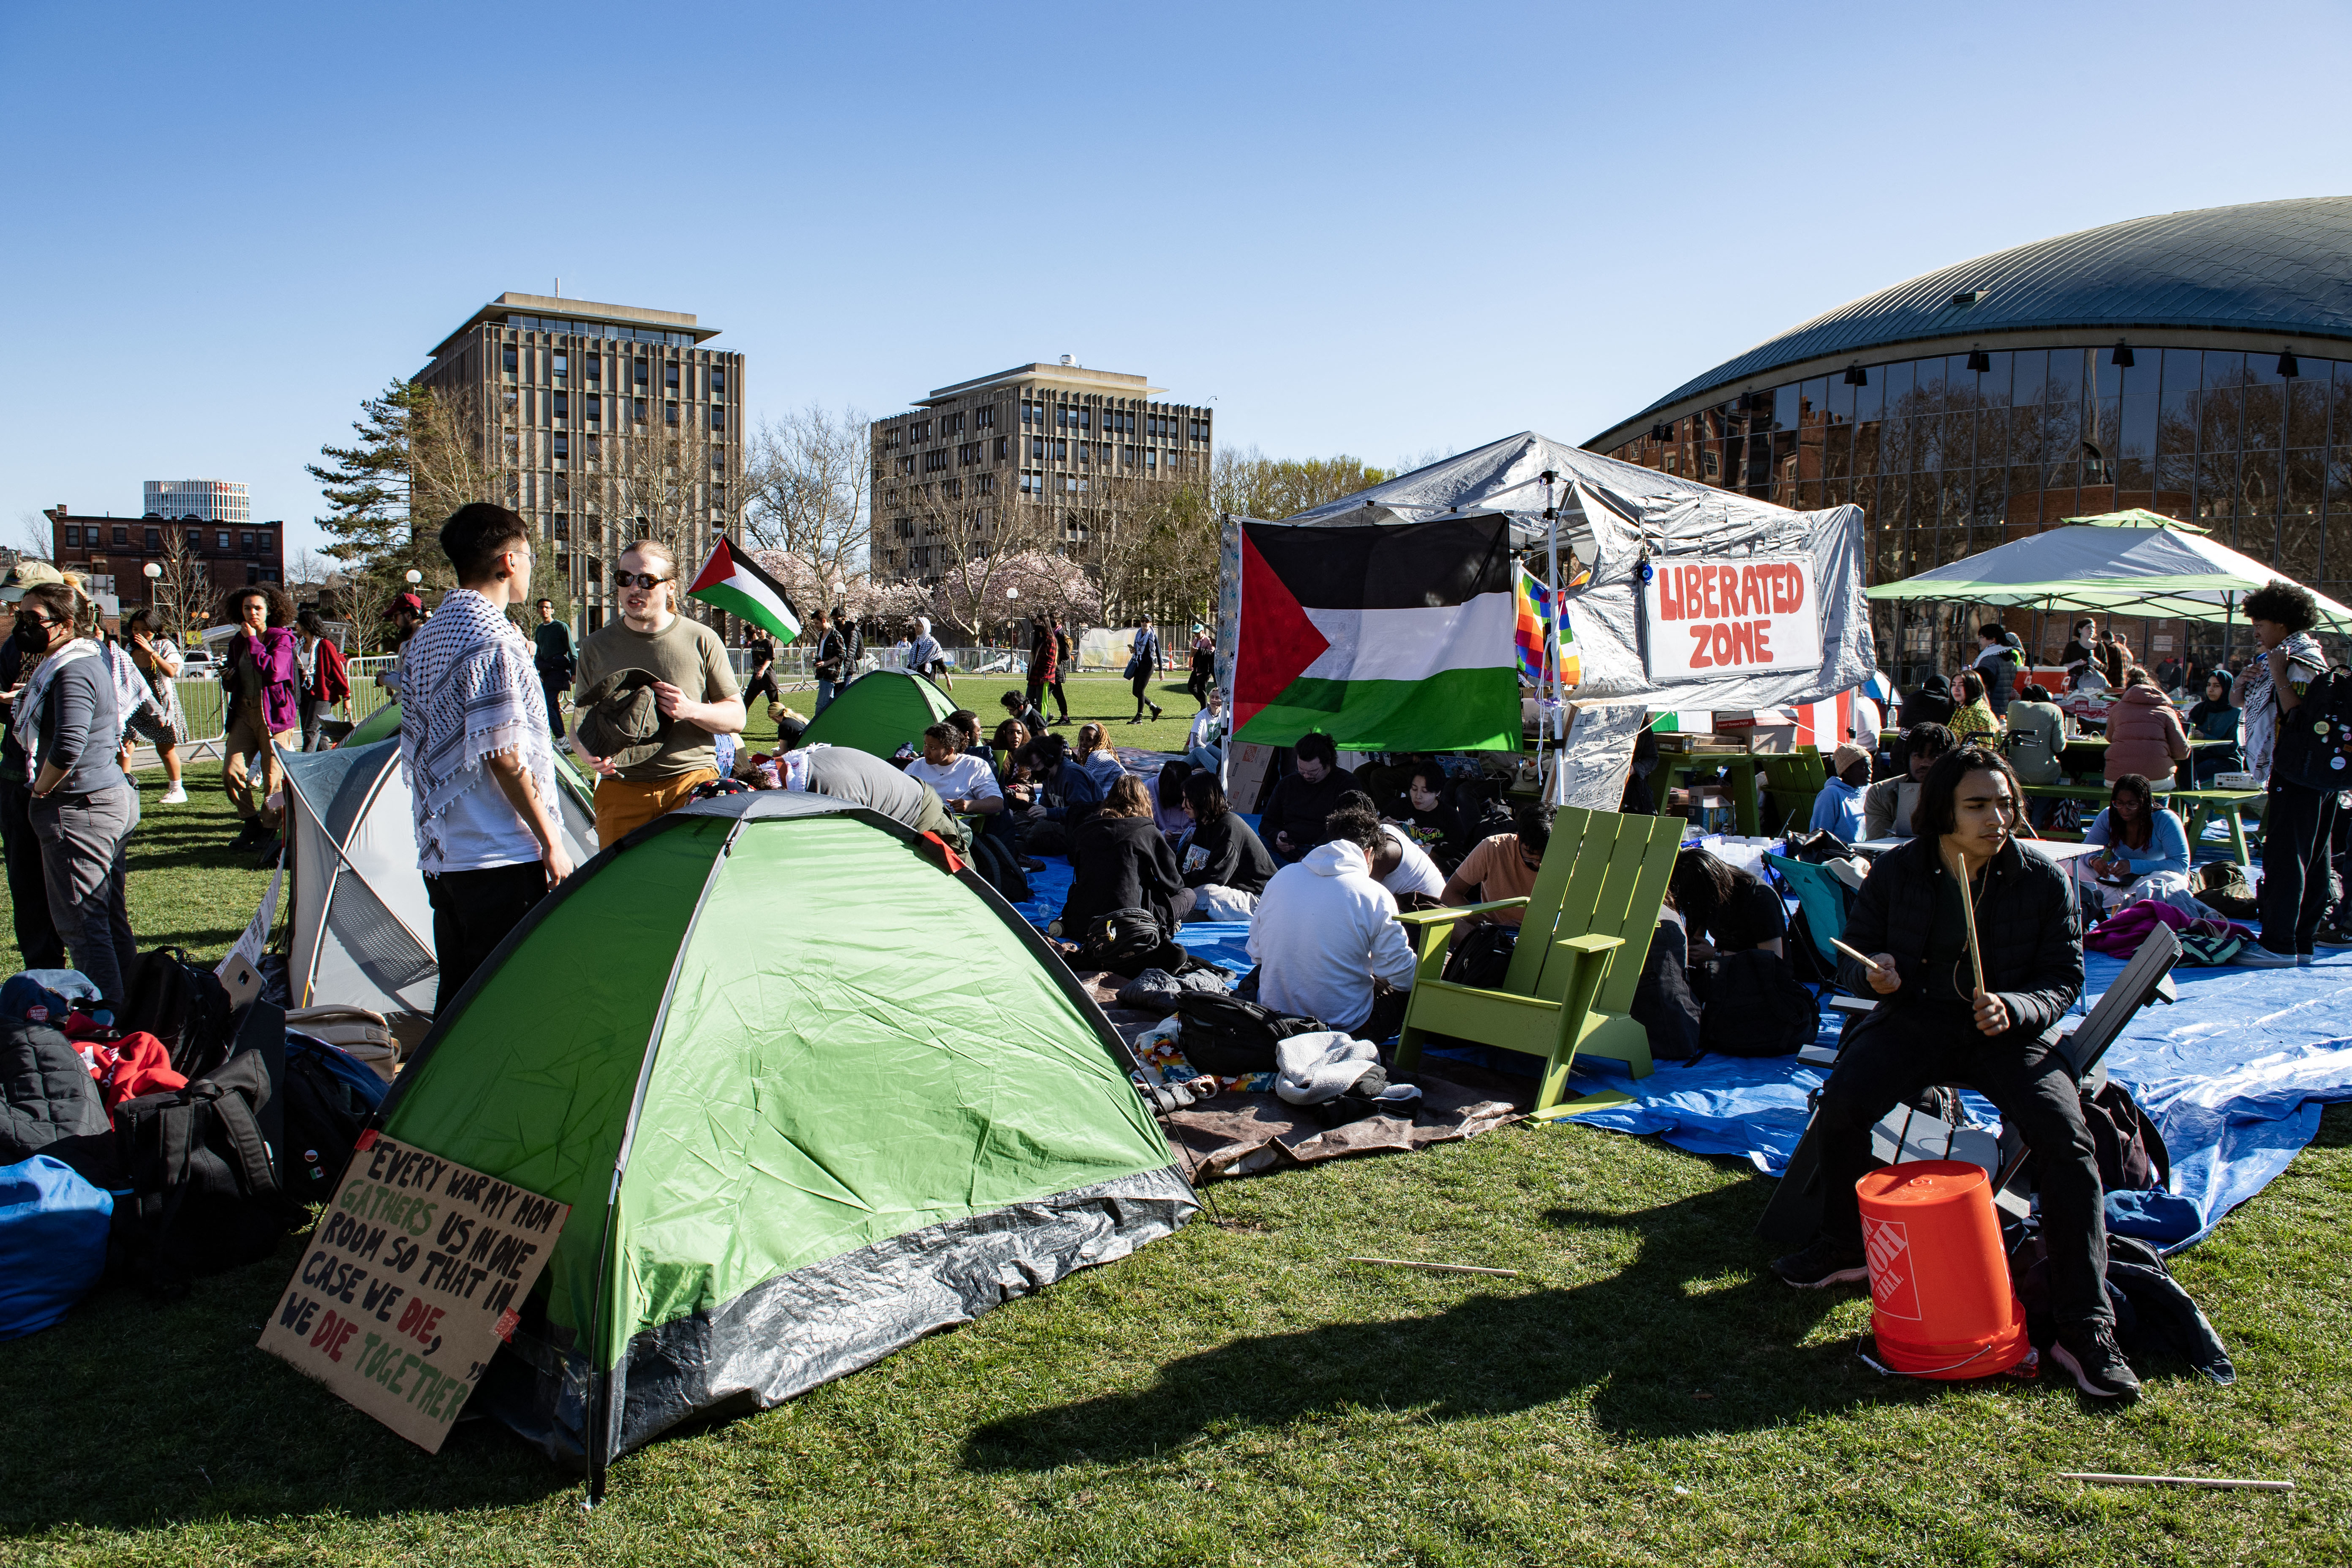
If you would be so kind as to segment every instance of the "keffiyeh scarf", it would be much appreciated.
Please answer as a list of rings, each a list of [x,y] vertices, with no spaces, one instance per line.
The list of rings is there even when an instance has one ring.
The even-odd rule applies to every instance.
[[[141,708],[157,706],[154,692],[128,651],[117,643],[103,644],[101,651],[107,662],[117,705],[117,727],[112,741],[119,747],[131,722]]]
[[[516,752],[551,816],[558,810],[552,751],[544,699],[529,643],[505,616],[477,591],[460,589],[448,594],[438,610],[411,639],[402,657],[400,758],[411,785],[421,870],[436,873],[442,863],[442,834],[448,806],[481,779],[484,759],[502,752]]]
[[[41,713],[48,691],[58,674],[66,665],[99,654],[99,645],[90,639],[77,638],[44,658],[26,680],[12,706],[11,731],[16,735],[26,758],[26,782],[29,788],[37,780],[39,768],[38,752]]]

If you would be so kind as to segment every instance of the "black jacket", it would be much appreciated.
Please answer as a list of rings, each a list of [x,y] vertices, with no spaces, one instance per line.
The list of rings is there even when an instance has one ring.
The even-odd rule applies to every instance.
[[[1337,807],[1340,795],[1360,788],[1354,773],[1333,765],[1318,781],[1309,783],[1294,771],[1279,779],[1262,815],[1263,837],[1270,844],[1285,831],[1292,840],[1289,853],[1297,856],[1327,841],[1324,819]]]
[[[2011,840],[1990,864],[1974,908],[1988,990],[2001,998],[2022,1038],[2042,1034],[2061,1020],[2082,992],[2084,978],[2083,937],[2072,884],[2056,863]],[[1864,954],[1892,953],[1903,982],[1896,1001],[1923,999],[1927,994],[1927,954],[1934,915],[1950,874],[1938,861],[1939,838],[1920,836],[1878,857],[1855,898],[1842,940]],[[1842,956],[1838,982],[1859,997],[1875,998],[1864,964]]]
[[[1073,884],[1061,914],[1065,936],[1075,941],[1084,923],[1122,908],[1149,909],[1160,923],[1163,934],[1172,933],[1176,925],[1171,899],[1184,884],[1173,852],[1162,833],[1150,818],[1108,818],[1097,815],[1072,831]]]
[[[1185,868],[1181,876],[1186,886],[1221,885],[1255,895],[1262,893],[1276,869],[1270,854],[1246,821],[1231,810],[1197,825],[1187,838],[1180,860]],[[1197,853],[1202,862],[1196,867],[1192,862]]]

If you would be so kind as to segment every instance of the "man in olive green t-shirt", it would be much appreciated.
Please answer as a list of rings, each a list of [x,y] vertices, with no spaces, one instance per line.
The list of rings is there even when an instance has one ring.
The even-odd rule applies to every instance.
[[[576,754],[601,777],[594,795],[598,844],[608,848],[633,830],[685,802],[696,786],[718,778],[713,735],[740,733],[746,718],[723,643],[711,629],[676,613],[677,561],[664,545],[640,539],[621,555],[614,576],[622,617],[589,634],[580,645],[572,745]],[[665,723],[656,754],[623,768],[590,754],[578,739],[577,716],[585,695],[609,673],[641,669],[656,676],[654,692]]]

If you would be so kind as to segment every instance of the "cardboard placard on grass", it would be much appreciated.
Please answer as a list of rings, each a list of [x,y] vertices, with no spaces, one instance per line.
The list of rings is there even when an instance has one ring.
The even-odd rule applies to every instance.
[[[520,1307],[544,1267],[569,1215],[569,1207],[371,1132],[364,1134],[257,1343],[430,1453],[437,1451],[502,1340],[513,1333]]]

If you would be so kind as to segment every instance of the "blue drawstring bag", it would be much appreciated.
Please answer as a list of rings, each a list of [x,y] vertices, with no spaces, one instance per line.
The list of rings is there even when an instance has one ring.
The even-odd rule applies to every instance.
[[[110,1196],[55,1158],[42,1155],[0,1169],[0,1342],[18,1337],[50,1326],[99,1281],[104,1271],[113,1202]]]

